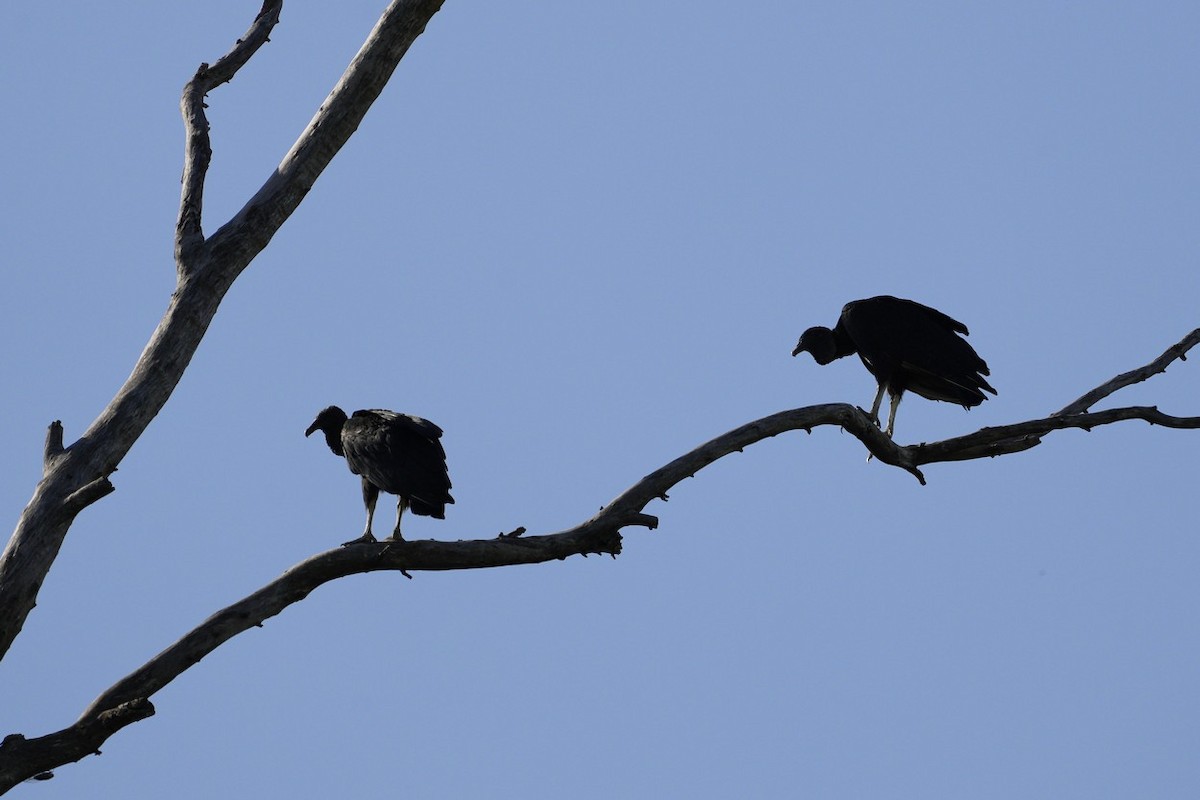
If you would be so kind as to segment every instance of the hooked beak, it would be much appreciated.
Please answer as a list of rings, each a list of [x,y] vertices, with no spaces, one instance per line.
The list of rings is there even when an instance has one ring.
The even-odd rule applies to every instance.
[[[312,434],[312,433],[318,429],[317,423],[315,422],[306,429],[305,434],[306,438]]]
[[[792,352],[792,356],[795,357],[800,353],[804,351],[802,344],[798,343]]]

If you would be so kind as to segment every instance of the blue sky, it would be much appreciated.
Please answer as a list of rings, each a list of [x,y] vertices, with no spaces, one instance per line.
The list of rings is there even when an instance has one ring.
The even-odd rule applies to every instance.
[[[1111,376],[1148,361],[1199,325],[1200,101],[1195,35],[1200,17],[1194,3],[1084,4],[476,3],[450,1],[410,52],[363,125],[292,219],[233,288],[178,391],[113,477],[118,490],[79,518],[20,638],[0,668],[0,731],[38,735],[69,725],[96,695],[213,612],[362,529],[357,479],[304,429],[321,406],[386,407],[423,415],[443,426],[457,502],[445,521],[407,520],[409,538],[484,538],[520,525],[545,533],[580,522],[643,475],[716,434],[780,409],[825,402],[870,403],[874,382],[851,358],[823,368],[788,354],[805,326],[833,323],[844,301],[887,292],[927,302],[968,323],[1000,395],[972,411],[910,397],[899,412],[896,439],[909,444],[1048,414]],[[154,698],[158,713],[21,797],[573,797],[1194,797],[1200,789],[1195,434],[1131,424],[1055,434],[1027,454],[927,468],[928,486],[872,460],[853,437],[828,428],[760,443],[675,487],[656,531],[629,530],[624,555],[486,572],[359,576],[333,584],[223,647]],[[173,291],[172,239],[183,150],[178,94],[200,61],[215,61],[246,28],[258,3],[124,3],[70,8],[25,4],[0,10],[8,123],[0,129],[4,348],[6,441],[0,496],[13,524],[38,480],[45,425],[57,417],[77,437],[125,379]],[[367,35],[382,3],[289,4],[269,46],[208,100],[215,156],[206,195],[206,232],[228,219],[268,176]],[[1196,358],[1103,404],[1153,404],[1178,415],[1200,414]]]

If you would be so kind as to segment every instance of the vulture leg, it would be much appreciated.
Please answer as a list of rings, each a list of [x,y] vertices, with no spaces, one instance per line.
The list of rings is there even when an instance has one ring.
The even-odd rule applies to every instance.
[[[883,382],[880,382],[878,388],[870,413],[870,417],[878,427],[880,424],[879,411],[882,399],[886,386]]]
[[[894,424],[895,417],[903,393],[897,393],[890,396],[890,409],[889,418],[885,433],[889,438],[893,438]]]
[[[363,478],[362,483],[363,498],[367,513],[366,527],[362,537],[343,543],[344,546],[360,543],[369,543],[377,541],[372,532],[373,517],[379,493],[379,489]]]
[[[402,495],[397,502],[397,514],[395,527],[393,532],[387,541],[404,541],[401,531],[401,522],[402,516],[408,504]]]

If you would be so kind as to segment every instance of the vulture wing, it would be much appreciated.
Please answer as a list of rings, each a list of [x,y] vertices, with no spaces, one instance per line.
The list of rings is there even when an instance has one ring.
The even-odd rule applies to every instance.
[[[926,398],[974,406],[983,401],[982,389],[996,393],[982,376],[990,374],[987,364],[959,334],[968,333],[965,325],[937,310],[913,301],[886,296],[848,303],[843,311],[840,323],[852,339],[864,361],[879,380],[897,388],[910,390]]]
[[[413,513],[444,519],[444,505],[455,502],[449,492],[451,485],[446,464],[446,456],[440,441],[442,429],[433,423],[420,417],[383,410],[356,411],[343,427],[342,440],[347,462],[351,470],[381,490],[407,499]]]

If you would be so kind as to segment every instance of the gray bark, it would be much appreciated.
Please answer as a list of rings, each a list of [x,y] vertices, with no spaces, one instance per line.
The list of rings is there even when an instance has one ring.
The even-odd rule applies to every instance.
[[[61,422],[49,425],[44,453],[44,474],[0,559],[0,659],[18,636],[77,513],[115,490],[109,477],[173,393],[229,288],[298,206],[337,152],[355,131],[404,54],[442,4],[442,0],[392,1],[337,85],[275,171],[243,208],[209,238],[203,235],[203,189],[212,153],[203,101],[210,90],[231,79],[267,40],[279,17],[282,0],[267,0],[244,36],[214,65],[202,64],[184,89],[181,105],[186,134],[185,165],[175,244],[177,287],[163,317],[125,384],[78,440],[66,446]],[[1053,430],[1092,428],[1132,419],[1177,429],[1200,429],[1200,417],[1174,417],[1151,407],[1129,407],[1090,412],[1091,406],[1118,390],[1161,372],[1200,342],[1200,328],[1148,364],[1114,378],[1046,418],[990,428],[939,442],[902,447],[883,434],[865,411],[847,404],[826,404],[785,411],[745,424],[705,443],[642,478],[591,517],[566,531],[527,537],[522,529],[492,538],[454,542],[419,541],[360,544],[314,555],[256,592],[218,612],[97,697],[72,726],[34,739],[13,733],[0,741],[0,792],[93,753],[115,732],[155,713],[150,697],[229,639],[266,621],[328,581],[363,572],[474,569],[561,560],[573,555],[620,554],[623,529],[633,526],[655,528],[658,519],[644,510],[680,482],[721,458],[778,434],[832,424],[854,435],[879,461],[906,470],[925,484],[924,464],[1016,454],[1037,446]]]
[[[77,441],[64,447],[61,422],[50,425],[44,461],[44,473],[0,559],[0,658],[7,653],[35,605],[38,593],[78,512],[114,490],[109,478],[172,394],[197,349],[228,289],[299,205],[328,164],[355,131],[404,54],[442,4],[442,0],[396,0],[390,4],[336,86],[266,183],[232,219],[206,239],[202,226],[203,188],[211,154],[204,98],[214,88],[230,80],[268,38],[279,17],[283,0],[267,0],[244,36],[213,65],[202,64],[185,87],[181,103],[186,132],[185,168],[175,247],[178,282],[166,312],[122,388]]]

